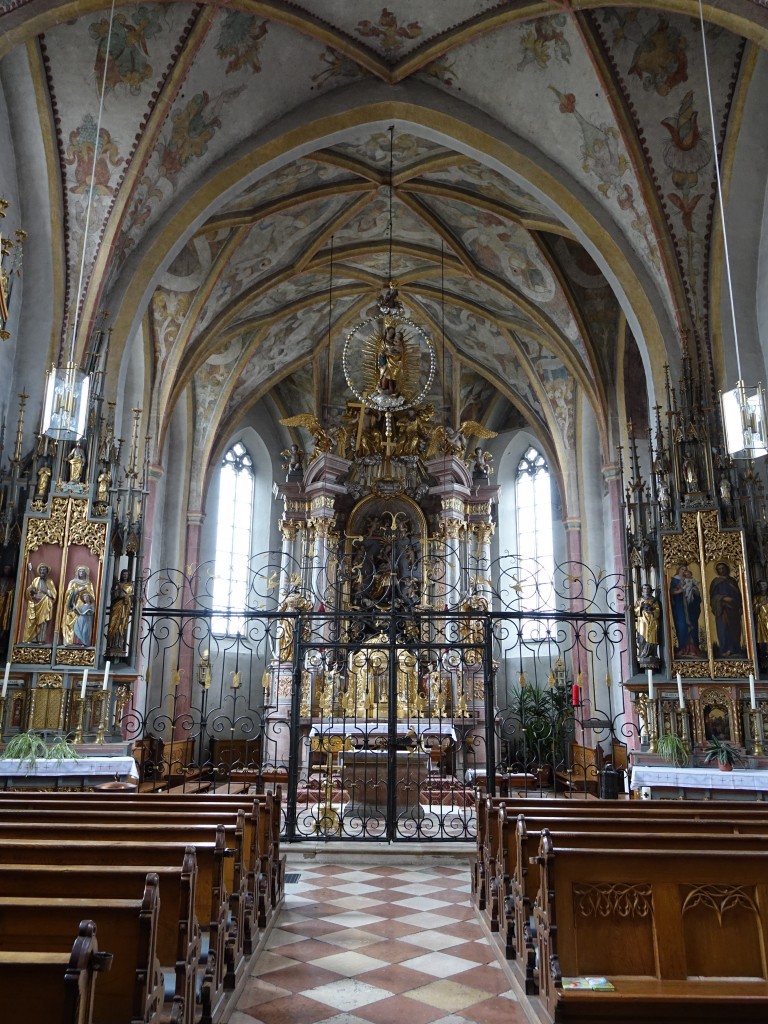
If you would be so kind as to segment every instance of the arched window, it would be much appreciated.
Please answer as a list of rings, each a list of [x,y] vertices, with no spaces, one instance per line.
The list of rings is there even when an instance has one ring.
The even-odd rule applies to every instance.
[[[541,582],[534,592],[526,594],[526,603],[528,611],[545,611],[554,609],[551,584],[554,568],[550,475],[546,459],[536,448],[530,446],[521,458],[517,468],[515,483],[517,537],[517,551],[527,559],[533,559],[536,563],[536,574]]]
[[[224,454],[220,469],[216,540],[215,575],[213,589],[214,605],[217,610],[236,611],[245,607],[248,585],[248,564],[251,553],[254,488],[254,472],[252,458],[242,442],[236,442]],[[212,626],[215,633],[235,634],[244,628],[244,619],[235,615],[226,616],[220,615],[214,618]]]

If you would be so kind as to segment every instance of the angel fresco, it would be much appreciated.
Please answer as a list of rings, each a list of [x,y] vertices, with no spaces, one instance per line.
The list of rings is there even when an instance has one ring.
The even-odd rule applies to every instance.
[[[116,13],[112,21],[111,32],[109,19],[102,18],[92,23],[89,30],[91,37],[98,42],[94,71],[94,79],[99,82],[104,78],[106,65],[106,90],[111,91],[121,84],[127,86],[131,94],[138,95],[142,84],[153,76],[153,68],[149,61],[147,40],[160,34],[162,29],[159,13],[151,6],[141,5],[130,14]],[[107,61],[107,47],[109,47],[109,58]]]

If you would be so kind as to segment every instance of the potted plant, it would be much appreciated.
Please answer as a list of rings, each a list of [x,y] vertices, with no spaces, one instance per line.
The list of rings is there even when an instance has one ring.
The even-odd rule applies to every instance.
[[[705,764],[716,760],[720,771],[731,771],[736,763],[743,763],[743,758],[739,751],[730,743],[712,736],[705,750]]]
[[[663,759],[677,768],[687,767],[689,762],[689,752],[682,738],[675,734],[669,733],[665,733],[658,738],[657,747],[657,752]]]
[[[560,764],[564,757],[563,750],[564,739],[573,719],[573,714],[565,689],[545,688],[529,683],[515,688],[510,695],[510,708],[519,724],[520,731],[517,747],[519,756],[523,764],[523,770],[536,773],[540,785],[550,784],[554,765]]]

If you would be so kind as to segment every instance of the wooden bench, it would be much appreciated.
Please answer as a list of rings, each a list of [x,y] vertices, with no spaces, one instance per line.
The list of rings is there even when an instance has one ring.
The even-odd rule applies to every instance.
[[[224,873],[225,842],[224,829],[219,828],[215,842],[196,844],[198,875],[196,915],[202,928],[208,927],[208,947],[202,969],[202,981],[200,986],[201,1024],[211,1024],[223,1007],[226,994],[225,989],[228,909]],[[86,848],[80,840],[50,839],[0,839],[0,863],[11,864],[103,865],[108,867],[116,865],[163,865],[175,867],[183,860],[187,844],[183,842],[150,843],[138,841],[89,841]]]
[[[93,1024],[107,1024],[111,1021],[140,1021],[149,1024],[160,1024],[164,998],[163,980],[156,954],[156,940],[159,911],[159,879],[155,873],[146,875],[142,896],[134,899],[39,898],[18,895],[0,898],[0,949],[4,952],[19,951],[31,953],[42,951],[65,953],[70,949],[72,925],[83,914],[96,921],[101,939],[113,953],[111,969],[101,979],[94,1003]],[[183,1001],[179,996],[166,1020],[182,1021]]]
[[[185,853],[181,867],[162,866],[18,864],[0,864],[0,901],[12,900],[20,895],[42,902],[51,898],[77,900],[84,907],[88,899],[129,899],[139,892],[149,872],[159,877],[160,909],[156,934],[156,955],[161,968],[169,968],[174,972],[175,982],[171,998],[179,997],[183,1004],[184,1024],[193,1024],[195,1017],[196,981],[201,949],[200,931],[195,913],[197,867],[195,850],[190,846]]]
[[[163,830],[162,840],[168,827],[185,828],[192,825],[205,839],[213,834],[217,824],[234,826],[235,831],[228,841],[233,853],[226,878],[230,899],[232,916],[240,931],[239,941],[246,956],[252,952],[252,934],[256,887],[256,874],[260,863],[258,847],[259,837],[258,804],[251,804],[251,816],[247,817],[243,808],[222,808],[199,811],[192,807],[164,807],[142,798],[136,804],[122,803],[117,806],[109,801],[99,805],[89,801],[87,805],[67,801],[62,807],[48,801],[38,804],[31,802],[23,806],[0,806],[0,837],[6,826],[18,827],[18,835],[24,834],[21,826],[33,825],[36,835],[40,826],[74,824],[79,828],[92,825],[115,826],[119,832],[141,826],[142,835],[147,835],[147,826],[160,825]],[[175,831],[173,838],[179,838]]]
[[[696,1024],[733,1021],[748,1024],[765,1021],[768,1010],[768,853],[693,849],[657,850],[650,841],[642,851],[611,849],[578,849],[556,846],[547,830],[542,833],[537,858],[541,878],[533,912],[537,936],[537,972],[541,1004],[551,1022],[621,1021],[636,1024]],[[615,991],[563,989],[563,977],[605,976],[615,987]]]
[[[516,818],[518,812],[530,815],[539,810],[545,815],[571,816],[586,815],[613,820],[617,815],[655,818],[680,816],[693,817],[703,820],[726,817],[734,821],[748,819],[763,820],[768,814],[768,808],[734,801],[674,801],[666,802],[628,801],[620,803],[573,799],[541,799],[537,798],[517,799],[510,797],[486,797],[477,807],[477,847],[471,870],[471,889],[473,899],[479,910],[487,909],[489,880],[496,874],[495,860],[499,847],[498,824],[498,807],[506,806],[508,817]]]
[[[265,928],[280,904],[284,895],[285,857],[280,851],[280,836],[282,821],[282,794],[279,786],[276,793],[248,795],[214,793],[198,794],[173,792],[160,794],[36,793],[25,799],[23,794],[0,794],[0,821],[4,818],[5,809],[21,808],[42,809],[49,805],[55,808],[100,809],[122,811],[152,811],[168,816],[172,808],[192,815],[245,809],[245,847],[253,851],[246,873],[247,886],[254,908],[253,915],[259,928]],[[250,930],[245,928],[245,953],[249,952]]]
[[[599,744],[594,747],[588,747],[577,741],[572,741],[570,745],[569,767],[555,771],[555,781],[561,783],[565,792],[577,791],[583,794],[591,794],[597,797],[599,790],[600,774],[604,767],[604,756],[602,748]]]
[[[693,823],[682,820],[678,822],[667,821],[651,826],[655,831],[648,831],[648,822],[631,829],[626,823],[609,832],[602,830],[582,831],[578,823],[559,829],[547,829],[554,844],[586,850],[604,848],[608,842],[617,848],[626,850],[661,849],[694,850],[702,848],[722,850],[765,850],[768,833],[768,822],[761,830],[747,835],[729,831],[726,822],[712,824],[721,828],[717,831],[702,831]],[[501,929],[506,955],[515,960],[521,982],[528,994],[536,993],[535,970],[535,929],[530,927],[532,911],[539,885],[539,873],[530,866],[538,849],[541,832],[534,829],[529,831],[529,824],[522,814],[515,823],[514,837],[517,852],[508,882],[506,899],[500,909]]]
[[[65,1024],[93,1024],[93,1007],[97,976],[111,968],[112,954],[98,950],[95,922],[85,919],[80,924],[70,952],[59,952],[48,950],[0,952],[0,985],[6,993],[13,991],[22,994],[24,1001],[22,1018],[25,1024],[51,1024],[56,1021]]]
[[[696,831],[761,835],[768,833],[768,815],[762,816],[747,815],[742,817],[715,815],[705,818],[680,813],[657,816],[644,813],[602,815],[560,813],[560,806],[548,813],[543,809],[526,812],[524,818],[529,832],[540,832],[544,827],[554,831],[576,831],[610,835],[613,831],[646,833]],[[496,825],[493,831],[496,847],[488,861],[488,897],[485,914],[490,930],[495,932],[501,930],[506,916],[504,908],[510,882],[518,865],[516,838],[517,818],[512,817],[503,805],[496,810]]]

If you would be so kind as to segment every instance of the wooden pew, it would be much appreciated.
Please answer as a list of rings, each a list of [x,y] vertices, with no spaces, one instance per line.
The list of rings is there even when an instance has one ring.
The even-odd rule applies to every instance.
[[[703,848],[721,850],[765,850],[768,833],[768,823],[763,832],[740,834],[728,832],[724,822],[720,831],[702,831],[694,825],[686,831],[684,821],[674,823],[665,821],[659,831],[649,832],[646,827],[623,831],[578,831],[578,823],[560,830],[547,829],[554,844],[588,850],[610,847],[625,850],[661,849],[694,850]],[[535,970],[535,930],[530,927],[532,911],[539,885],[539,872],[529,866],[537,853],[541,832],[529,830],[524,815],[519,815],[515,824],[516,864],[509,879],[508,893],[502,913],[501,930],[507,956],[515,960],[520,979],[528,994],[536,993]]]
[[[600,774],[604,768],[604,754],[601,746],[589,747],[575,740],[570,743],[569,767],[555,772],[555,780],[560,782],[566,792],[573,791],[583,794],[589,793],[597,796],[599,792]]]
[[[49,952],[66,953],[69,948],[73,921],[84,913],[97,922],[102,941],[114,951],[111,970],[102,977],[94,1002],[93,1024],[109,1024],[113,1021],[138,1021],[154,1024],[160,1020],[164,999],[163,980],[156,954],[157,923],[159,914],[159,878],[151,872],[145,878],[143,896],[138,899],[111,899],[47,898],[43,900],[22,896],[0,898],[0,951]],[[183,999],[176,998],[169,1019],[181,1023],[183,1016]]]
[[[9,818],[4,812],[20,808],[44,809],[48,806],[58,809],[62,808],[151,811],[165,815],[185,811],[191,815],[212,813],[216,810],[234,812],[241,807],[246,811],[244,847],[251,851],[246,877],[247,887],[254,908],[253,915],[259,928],[265,928],[284,897],[285,856],[280,853],[282,796],[279,786],[276,793],[243,795],[231,794],[183,794],[176,792],[169,794],[114,794],[109,796],[99,793],[35,793],[26,797],[21,793],[0,794],[0,821]],[[245,952],[250,953],[251,935],[246,921],[244,945]]]
[[[173,999],[177,997],[183,1002],[184,1024],[195,1024],[196,978],[201,947],[200,931],[195,913],[195,899],[197,879],[197,863],[194,847],[187,847],[181,867],[162,866],[15,864],[0,864],[0,905],[21,895],[37,901],[44,901],[50,898],[76,900],[84,906],[88,899],[130,899],[141,889],[148,873],[154,872],[159,878],[160,906],[156,937],[156,954],[161,968],[171,967],[175,976]]]
[[[0,820],[0,842],[5,838],[28,839],[68,839],[74,836],[82,843],[134,840],[149,844],[171,842],[196,845],[212,838],[221,830],[225,838],[224,855],[227,859],[221,895],[228,904],[231,915],[231,927],[227,928],[229,914],[225,915],[225,941],[226,987],[234,987],[236,977],[243,966],[245,925],[245,912],[247,897],[243,867],[244,814],[240,809],[237,813],[235,823],[216,826],[169,820],[149,822],[123,816],[112,821],[88,822],[84,813],[79,815],[76,823],[54,820],[46,822],[10,822]],[[207,918],[201,913],[200,922],[204,929],[207,924]],[[216,930],[211,922],[212,936]]]
[[[683,813],[662,815],[640,814],[561,814],[558,807],[549,814],[542,809],[525,813],[524,818],[529,832],[539,832],[546,827],[553,831],[567,830],[608,834],[615,831],[646,833],[700,831],[768,835],[768,816],[748,815],[739,818],[737,811],[731,816],[711,815],[707,817],[688,816]],[[496,812],[495,840],[497,845],[488,862],[488,886],[489,896],[485,914],[490,930],[495,932],[503,929],[503,923],[507,916],[505,908],[510,882],[517,869],[516,819],[510,816],[506,807],[500,806]]]
[[[214,833],[217,825],[234,826],[235,834],[227,839],[233,852],[226,880],[230,896],[232,918],[237,921],[244,953],[252,952],[253,880],[258,863],[257,845],[258,837],[258,823],[246,818],[243,809],[220,809],[202,813],[190,807],[181,809],[162,808],[156,804],[148,808],[145,801],[140,801],[136,808],[128,804],[119,806],[107,802],[100,807],[94,804],[80,805],[69,801],[61,807],[49,802],[0,808],[0,837],[7,825],[17,827],[17,834],[24,835],[26,826],[34,826],[36,835],[40,826],[77,825],[78,830],[91,825],[116,826],[122,831],[141,827],[141,835],[148,835],[146,826],[161,825],[163,829],[162,841],[169,826],[195,826],[201,836],[207,838]],[[251,810],[257,815],[258,805]],[[175,828],[173,838],[179,838]]]
[[[112,954],[98,951],[95,923],[89,919],[81,922],[70,952],[57,952],[50,950],[40,950],[33,952],[12,951],[0,952],[0,986],[6,992],[12,991],[23,994],[23,1024],[50,1024],[57,1021],[66,1024],[91,1024],[97,975],[111,969]]]
[[[225,842],[223,827],[218,829],[215,842],[196,844],[198,875],[196,915],[202,926],[209,928],[209,948],[204,966],[200,995],[202,1013],[201,1024],[211,1024],[224,1005],[225,995],[227,920],[228,909],[224,873]],[[150,843],[143,841],[89,841],[86,848],[80,840],[66,839],[0,839],[0,864],[105,865],[167,865],[175,867],[182,861],[187,845],[183,842]]]
[[[471,869],[474,900],[477,906],[488,913],[489,921],[495,912],[488,897],[488,888],[497,873],[496,859],[499,848],[498,821],[498,808],[505,805],[508,817],[515,818],[519,812],[530,816],[536,812],[564,817],[584,815],[613,821],[617,816],[643,818],[685,817],[708,820],[725,817],[734,821],[768,819],[768,805],[760,803],[745,803],[733,801],[674,801],[666,802],[646,801],[606,802],[578,799],[547,799],[531,798],[522,800],[509,797],[487,797],[478,807],[478,832],[475,859]]]
[[[540,885],[534,908],[541,1003],[551,1021],[628,1021],[634,1024],[697,1024],[738,1021],[744,1024],[763,1022],[768,1012],[768,852],[726,852],[715,850],[656,850],[649,842],[642,851],[556,847],[545,829],[539,847]],[[615,986],[615,991],[564,990],[563,977],[604,976]]]

